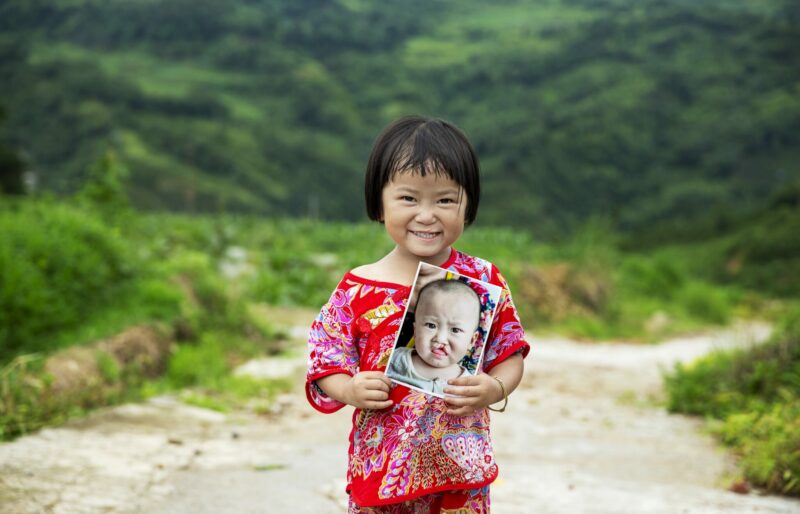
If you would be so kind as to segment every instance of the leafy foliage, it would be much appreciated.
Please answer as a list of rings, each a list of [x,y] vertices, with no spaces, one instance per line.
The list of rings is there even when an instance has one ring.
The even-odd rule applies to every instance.
[[[67,205],[44,201],[18,203],[0,211],[0,268],[2,275],[0,290],[0,351],[3,358],[29,348],[41,349],[48,334],[56,330],[78,326],[92,313],[103,310],[116,296],[124,291],[139,269],[139,265],[130,246],[116,233],[85,211]]]
[[[797,236],[800,232],[800,181],[780,190],[772,199],[770,204],[735,229],[733,236],[725,249],[728,265],[727,270],[728,280],[735,280],[751,288],[763,290],[783,296],[793,296],[800,292],[800,240]]]
[[[24,193],[25,191],[22,175],[24,168],[23,162],[13,149],[0,142],[0,194],[14,194],[18,195]],[[5,116],[4,110],[0,106],[0,124]]]
[[[800,313],[795,312],[787,320],[771,342],[746,350],[730,353],[718,353],[700,359],[690,366],[677,365],[674,375],[668,378],[667,384],[671,394],[670,408],[677,411],[699,414],[708,414],[721,418],[733,412],[748,410],[751,401],[756,400],[771,403],[780,400],[786,392],[800,393]]]
[[[749,349],[726,353],[719,353],[704,357],[689,366],[679,364],[666,379],[670,410],[709,416],[723,421],[714,429],[724,442],[741,452],[744,474],[750,481],[769,490],[800,496],[800,456],[797,451],[800,440],[800,324],[800,310],[788,315],[779,330],[770,342]]]
[[[9,0],[0,7],[1,96],[8,107],[7,139],[27,156],[44,189],[65,193],[79,190],[96,155],[111,145],[131,169],[131,199],[136,206],[194,212],[223,210],[352,220],[361,218],[361,173],[371,141],[385,123],[401,114],[419,112],[448,118],[465,128],[482,158],[486,179],[481,222],[521,227],[553,240],[598,215],[607,216],[613,226],[657,241],[705,226],[703,237],[719,233],[730,220],[761,207],[768,194],[797,176],[800,105],[797,7],[787,0],[711,2],[648,0],[544,0],[404,2],[240,0],[223,4],[210,0],[194,1],[92,2]]]

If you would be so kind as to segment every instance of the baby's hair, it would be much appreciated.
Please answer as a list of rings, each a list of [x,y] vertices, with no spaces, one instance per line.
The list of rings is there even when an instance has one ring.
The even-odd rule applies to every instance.
[[[480,297],[476,291],[467,284],[459,280],[438,279],[427,284],[419,291],[416,307],[419,305],[425,295],[429,292],[439,291],[444,292],[461,292],[470,291],[477,301],[478,307],[477,315],[480,323],[481,304]]]
[[[444,175],[452,179],[462,187],[467,197],[467,204],[465,214],[465,222],[468,226],[476,219],[480,195],[479,165],[476,152],[464,133],[454,125],[444,120],[415,116],[408,116],[397,120],[387,126],[375,141],[367,166],[365,182],[366,207],[369,218],[381,222],[383,213],[382,192],[387,183],[398,173],[407,171],[424,176],[430,172],[438,176]]]

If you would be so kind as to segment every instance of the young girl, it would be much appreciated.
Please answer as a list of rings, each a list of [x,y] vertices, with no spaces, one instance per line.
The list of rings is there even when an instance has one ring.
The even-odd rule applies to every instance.
[[[511,392],[517,387],[523,373],[523,360],[529,349],[506,283],[493,263],[457,251],[451,247],[477,215],[480,189],[478,161],[470,143],[459,129],[445,121],[411,116],[390,124],[376,140],[368,163],[365,190],[368,216],[382,223],[396,247],[377,262],[358,267],[345,274],[312,326],[309,336],[309,366],[306,385],[307,398],[317,410],[328,414],[348,405],[354,406],[347,477],[350,513],[489,513],[489,486],[499,472],[492,451],[487,408],[502,411]],[[483,373],[450,379],[443,399],[391,383],[384,373],[408,299],[414,275],[421,261],[503,287],[483,357]],[[500,410],[489,407],[502,401]]]

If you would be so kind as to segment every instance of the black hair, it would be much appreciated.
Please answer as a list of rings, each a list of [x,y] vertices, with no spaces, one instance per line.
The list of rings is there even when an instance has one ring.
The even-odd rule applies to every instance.
[[[387,126],[375,141],[367,165],[365,181],[365,194],[367,214],[371,220],[381,221],[383,216],[382,193],[385,186],[397,173],[408,171],[425,176],[429,173],[448,176],[461,186],[466,194],[467,200],[465,215],[465,222],[468,226],[476,219],[480,196],[479,164],[476,152],[464,133],[456,126],[444,120],[417,116],[409,116],[398,119]]]

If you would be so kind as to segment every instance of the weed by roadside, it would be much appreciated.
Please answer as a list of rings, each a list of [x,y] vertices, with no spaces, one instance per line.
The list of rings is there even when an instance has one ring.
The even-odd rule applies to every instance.
[[[800,496],[800,380],[800,310],[788,314],[770,341],[750,349],[712,354],[702,358],[690,365],[677,365],[672,373],[665,378],[671,411],[705,416],[709,421],[712,432],[739,455],[744,476],[750,483],[773,492]]]

